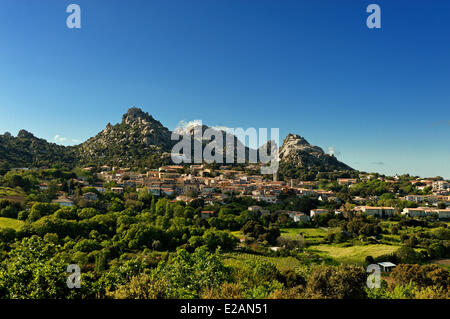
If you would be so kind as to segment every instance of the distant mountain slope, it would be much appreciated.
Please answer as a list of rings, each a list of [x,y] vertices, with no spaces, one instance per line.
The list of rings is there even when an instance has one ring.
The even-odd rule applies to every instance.
[[[19,167],[42,166],[48,166],[59,163],[66,164],[73,164],[75,160],[74,147],[67,147],[48,142],[44,139],[37,138],[33,134],[23,130],[19,131],[17,138],[8,133],[0,135],[0,165],[3,167]]]
[[[354,169],[342,162],[341,162],[333,155],[326,154],[320,147],[311,145],[302,137],[296,134],[289,134],[285,139],[279,151],[280,157],[280,165],[279,172],[282,178],[298,178],[304,180],[311,180],[317,177],[318,172],[349,171],[353,171]]]
[[[56,163],[61,163],[68,166],[83,165],[113,165],[129,167],[157,167],[171,162],[170,153],[174,144],[179,141],[171,141],[171,132],[152,116],[138,108],[132,107],[122,117],[122,121],[116,125],[107,124],[106,128],[80,145],[68,147],[47,142],[46,140],[37,138],[25,130],[21,130],[16,138],[7,133],[0,135],[0,166],[7,167],[49,166]],[[279,151],[281,163],[282,175],[286,177],[298,176],[298,171],[313,170],[317,171],[352,170],[349,166],[337,160],[334,156],[326,154],[320,147],[311,145],[301,136],[289,133]],[[243,145],[247,159],[250,150],[241,143],[234,135],[215,129],[215,131],[224,133],[223,146],[222,155],[230,148],[229,142],[233,141],[235,148],[234,156],[236,156],[237,145]],[[194,126],[174,131],[180,134],[186,134],[194,138]],[[203,147],[211,142],[202,140]],[[203,125],[202,129],[203,133],[208,127]]]
[[[337,160],[337,158],[332,155],[326,154],[320,147],[311,145],[302,136],[295,134],[289,134],[285,139],[279,151],[280,159],[282,161],[293,163],[299,166],[307,168],[314,166],[323,166],[335,169],[351,170],[352,168],[345,164]]]
[[[78,161],[84,164],[96,164],[103,163],[127,166],[131,164],[135,165],[139,163],[150,165],[145,161],[151,161],[152,163],[162,157],[164,152],[170,152],[172,144],[171,137],[171,132],[152,116],[138,108],[130,108],[127,113],[123,115],[121,123],[115,125],[107,124],[106,128],[95,136],[78,146],[76,150]],[[163,157],[167,158],[167,154]]]
[[[193,124],[184,128],[178,128],[173,132],[182,136],[187,136],[191,138],[191,152],[192,160],[194,157],[194,141],[201,142],[203,150],[208,145],[209,147],[214,149],[212,156],[222,158],[222,163],[226,163],[227,152],[230,152],[230,157],[232,153],[232,156],[236,164],[239,150],[243,149],[244,159],[248,159],[251,149],[247,147],[234,135],[225,130],[207,126],[205,125]],[[200,138],[195,135],[201,133]],[[218,139],[219,135],[223,138]],[[208,138],[205,137],[209,134]],[[256,150],[254,150],[256,155]]]

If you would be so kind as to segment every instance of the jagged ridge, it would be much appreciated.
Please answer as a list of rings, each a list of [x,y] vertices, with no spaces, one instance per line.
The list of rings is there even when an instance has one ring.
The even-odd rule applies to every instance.
[[[47,142],[46,140],[37,138],[25,130],[21,130],[16,138],[7,133],[0,135],[0,164],[11,167],[24,166],[34,166],[51,165],[55,163],[63,163],[69,166],[81,165],[112,164],[111,165],[153,167],[170,162],[170,152],[175,142],[171,140],[171,132],[149,114],[136,107],[132,107],[122,117],[122,121],[114,125],[107,123],[106,128],[80,145],[68,147]],[[352,170],[349,166],[339,161],[332,155],[325,154],[320,147],[311,145],[302,137],[296,134],[288,134],[279,150],[280,161],[290,165],[303,168],[320,167],[339,170]],[[188,127],[184,133],[193,135],[194,127]],[[232,139],[236,146],[240,141],[234,136]],[[224,152],[227,147],[227,140],[223,140]],[[249,149],[245,147],[246,159],[248,155]],[[203,126],[202,131],[209,127]]]
[[[337,160],[337,158],[333,155],[326,154],[320,147],[311,145],[307,141],[306,139],[297,134],[288,134],[283,143],[279,151],[281,161],[289,163],[301,167],[308,168],[316,166],[327,167],[328,169],[347,170],[352,170],[352,168],[345,164]]]

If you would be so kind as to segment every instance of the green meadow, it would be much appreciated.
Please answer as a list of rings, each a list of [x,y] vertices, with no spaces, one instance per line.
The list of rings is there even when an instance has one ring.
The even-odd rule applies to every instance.
[[[307,244],[318,244],[322,242],[323,242],[326,237],[327,233],[327,231],[321,228],[282,228],[281,230],[280,228],[281,236],[290,239],[297,239],[300,234],[303,236]]]
[[[358,245],[346,247],[343,245],[326,244],[321,245],[311,246],[307,249],[318,254],[325,257],[329,257],[339,263],[348,264],[357,264],[362,265],[366,256],[371,256],[375,258],[379,256],[392,253],[397,250],[399,246],[392,245],[378,244]]]
[[[23,226],[24,222],[20,220],[10,218],[0,217],[0,229],[3,228],[11,228],[17,230],[18,230]]]
[[[224,261],[225,265],[241,268],[245,267],[247,261],[252,260],[261,260],[272,263],[276,266],[279,271],[293,270],[298,267],[305,263],[291,256],[287,257],[271,257],[252,254],[246,253],[238,253],[234,252],[232,253],[224,253]]]

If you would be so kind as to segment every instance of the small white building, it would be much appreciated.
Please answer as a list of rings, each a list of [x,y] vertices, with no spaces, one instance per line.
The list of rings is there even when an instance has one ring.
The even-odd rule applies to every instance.
[[[406,215],[410,217],[416,217],[425,216],[425,210],[421,208],[404,208],[401,214],[404,215]]]
[[[382,207],[384,217],[385,216],[393,216],[395,211],[396,210],[392,207]]]
[[[273,195],[253,195],[252,198],[256,200],[261,201],[272,204],[276,204],[278,201],[278,200],[277,196]]]
[[[381,217],[382,215],[382,209],[383,208],[379,207],[363,206],[359,206],[354,209],[357,211],[365,213],[368,216],[377,216]]]
[[[155,196],[160,196],[161,194],[161,187],[159,186],[149,186],[151,187],[147,187],[148,192]]]
[[[424,196],[422,195],[406,195],[405,198],[406,201],[410,201],[418,203],[423,201],[424,200]]]
[[[84,194],[83,197],[86,200],[94,201],[98,200],[98,197],[96,193],[92,192],[88,192]]]
[[[294,222],[302,222],[302,221],[306,222],[310,221],[310,217],[307,215],[303,213],[297,213],[293,215],[293,218]]]
[[[164,194],[168,196],[170,196],[174,194],[174,189],[170,188],[163,188],[161,189]]]
[[[440,191],[450,189],[450,183],[446,181],[436,181],[432,182],[432,187],[433,191]]]
[[[450,209],[436,209],[435,211],[437,212],[439,220],[440,219],[450,219]]]
[[[74,202],[69,199],[65,197],[61,197],[57,199],[52,201],[52,203],[56,203],[62,206],[69,207],[70,207],[74,206]]]
[[[392,271],[393,268],[397,266],[396,265],[390,262],[379,262],[378,264],[380,267],[382,272],[388,272]]]
[[[103,193],[105,192],[105,188],[103,187],[96,186],[95,188],[98,192]]]
[[[263,209],[261,206],[253,205],[255,206],[250,206],[248,207],[248,211],[250,211],[254,212],[259,213],[263,216],[270,215],[270,210]]]

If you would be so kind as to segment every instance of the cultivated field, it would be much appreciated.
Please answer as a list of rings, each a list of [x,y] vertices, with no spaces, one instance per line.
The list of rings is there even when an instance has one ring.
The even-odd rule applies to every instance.
[[[226,265],[241,268],[245,266],[245,262],[251,260],[251,259],[255,260],[259,259],[265,261],[273,263],[279,271],[293,270],[298,267],[305,263],[303,263],[297,259],[293,257],[270,257],[264,256],[245,253],[238,253],[232,252],[234,253],[228,253],[224,254],[224,262]]]
[[[9,218],[0,217],[0,229],[3,228],[11,228],[17,230],[18,230],[23,226],[24,222],[20,220]]]
[[[19,188],[1,187],[0,188],[0,199],[7,199],[12,201],[23,202],[24,200],[24,195],[25,193]]]
[[[303,236],[308,244],[317,244],[323,242],[327,234],[327,231],[321,228],[282,228],[284,229],[280,229],[281,233],[281,236],[286,238],[293,239],[297,239],[300,233]]]
[[[375,258],[379,256],[392,253],[400,247],[398,246],[380,244],[358,245],[346,247],[338,245],[328,245],[322,245],[310,246],[308,249],[321,255],[329,257],[335,260],[340,263],[349,264],[363,264],[366,256],[371,256]]]

